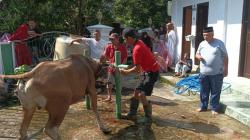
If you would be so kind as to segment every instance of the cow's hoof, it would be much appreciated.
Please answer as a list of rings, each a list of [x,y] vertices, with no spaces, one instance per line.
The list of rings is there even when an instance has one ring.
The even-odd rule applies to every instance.
[[[103,128],[101,129],[104,134],[110,134],[111,133],[111,129],[107,128]]]

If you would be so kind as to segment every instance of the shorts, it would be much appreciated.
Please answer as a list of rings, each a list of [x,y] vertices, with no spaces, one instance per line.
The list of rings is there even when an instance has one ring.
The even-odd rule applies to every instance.
[[[107,86],[107,88],[113,88],[113,85],[117,84],[115,82],[115,72],[108,72],[107,75],[106,79],[105,77],[105,82]],[[120,82],[122,88],[123,82],[123,77],[124,76],[120,75]]]
[[[109,71],[107,77],[106,81],[107,85],[111,84],[115,85],[115,74],[110,72]]]
[[[158,80],[159,76],[159,71],[155,72],[147,72],[143,73],[143,76],[142,76],[139,86],[135,89],[141,91],[142,94],[145,94],[145,96],[151,96],[152,94],[153,88],[156,81]]]

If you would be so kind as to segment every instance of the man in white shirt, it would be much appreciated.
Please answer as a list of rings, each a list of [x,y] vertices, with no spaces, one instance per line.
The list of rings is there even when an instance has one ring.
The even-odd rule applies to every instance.
[[[85,37],[73,40],[71,43],[72,45],[74,41],[75,42],[80,42],[82,41],[87,42],[88,45],[91,51],[90,52],[91,59],[92,58],[99,60],[104,51],[104,49],[108,42],[102,39],[101,38],[101,32],[98,30],[97,30],[93,33],[93,37],[95,38],[85,38]]]

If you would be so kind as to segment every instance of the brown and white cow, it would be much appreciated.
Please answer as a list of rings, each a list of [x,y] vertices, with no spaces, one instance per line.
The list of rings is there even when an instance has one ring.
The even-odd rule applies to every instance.
[[[109,132],[108,128],[105,128],[99,117],[97,110],[97,95],[96,91],[95,84],[96,77],[100,70],[101,67],[102,66],[95,61],[89,58],[79,55],[72,55],[68,58],[63,60],[43,62],[39,64],[31,71],[23,74],[17,75],[0,75],[3,78],[18,79],[20,80],[18,88],[18,97],[23,107],[23,118],[20,130],[20,139],[22,140],[27,138],[27,130],[32,118],[32,116],[37,107],[47,110],[49,118],[44,130],[46,134],[55,140],[59,140],[60,138],[58,131],[60,124],[61,124],[70,105],[78,101],[83,95],[88,94],[91,100],[93,110],[95,114],[97,121],[98,126],[104,133]],[[21,81],[25,79],[27,80],[26,85]]]

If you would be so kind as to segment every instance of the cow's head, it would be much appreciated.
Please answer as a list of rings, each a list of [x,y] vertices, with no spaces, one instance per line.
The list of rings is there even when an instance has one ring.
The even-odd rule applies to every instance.
[[[103,63],[99,63],[98,61],[98,66],[97,70],[95,74],[95,78],[97,79],[100,78],[108,76],[107,75],[107,70],[109,66],[109,65]]]

